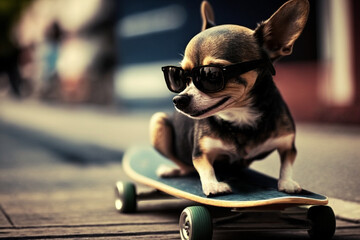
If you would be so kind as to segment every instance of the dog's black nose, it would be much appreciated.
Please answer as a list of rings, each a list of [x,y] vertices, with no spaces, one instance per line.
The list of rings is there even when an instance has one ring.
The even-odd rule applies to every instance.
[[[178,95],[173,98],[173,102],[177,109],[178,108],[179,110],[183,110],[184,109],[190,104],[191,98],[189,95],[185,94],[181,95]]]

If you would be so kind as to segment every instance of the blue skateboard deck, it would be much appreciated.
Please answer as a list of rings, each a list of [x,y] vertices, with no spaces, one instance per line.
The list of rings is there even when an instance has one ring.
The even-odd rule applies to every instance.
[[[241,208],[258,207],[281,206],[316,205],[326,205],[328,202],[328,197],[304,190],[300,193],[290,194],[277,191],[277,179],[265,175],[253,170],[246,168],[235,168],[231,166],[223,169],[216,169],[216,175],[219,181],[227,182],[231,187],[233,192],[229,194],[207,197],[203,194],[200,179],[196,172],[188,176],[169,178],[162,178],[157,176],[156,172],[158,167],[163,164],[171,166],[175,164],[164,157],[151,147],[135,147],[126,152],[123,159],[123,168],[128,175],[136,181],[176,197],[185,199],[208,205],[220,207]]]

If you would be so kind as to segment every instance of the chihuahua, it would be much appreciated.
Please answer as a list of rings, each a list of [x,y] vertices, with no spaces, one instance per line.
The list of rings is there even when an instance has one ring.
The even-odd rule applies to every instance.
[[[293,119],[272,78],[275,73],[272,63],[280,57],[291,54],[294,43],[301,33],[306,23],[309,11],[309,0],[292,0],[285,3],[267,20],[262,22],[253,30],[237,25],[223,25],[215,26],[213,9],[209,3],[205,1],[201,4],[202,31],[190,40],[186,47],[181,66],[166,66],[162,68],[168,89],[178,94],[172,99],[177,111],[171,117],[164,113],[155,113],[150,120],[150,134],[151,142],[155,149],[175,163],[177,167],[161,166],[157,172],[160,177],[172,177],[185,175],[196,170],[200,177],[203,192],[206,196],[231,192],[231,187],[225,182],[218,182],[213,165],[215,161],[223,161],[236,162],[246,168],[255,160],[263,159],[274,150],[278,151],[281,161],[280,175],[278,182],[278,190],[292,193],[301,191],[299,184],[292,179],[292,167],[296,156],[295,139],[295,127]]]

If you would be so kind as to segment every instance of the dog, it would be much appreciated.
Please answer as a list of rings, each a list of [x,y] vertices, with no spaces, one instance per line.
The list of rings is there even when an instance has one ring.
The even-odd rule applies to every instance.
[[[232,188],[225,182],[219,182],[215,176],[214,162],[228,161],[237,163],[246,168],[254,161],[262,159],[275,150],[279,152],[281,164],[277,190],[292,193],[301,191],[300,185],[292,179],[292,168],[297,152],[295,145],[295,125],[292,117],[272,78],[275,73],[273,62],[283,56],[291,54],[294,43],[301,33],[307,21],[309,10],[308,0],[290,0],[280,7],[269,19],[258,24],[255,30],[238,25],[215,25],[213,8],[205,0],[201,5],[201,15],[203,22],[201,32],[194,36],[186,47],[181,66],[166,66],[162,68],[168,89],[178,94],[172,99],[177,111],[171,116],[161,112],[155,113],[150,119],[150,137],[153,148],[175,163],[177,167],[161,166],[156,173],[162,177],[173,177],[186,175],[196,170],[200,177],[203,192],[206,196],[230,193]]]

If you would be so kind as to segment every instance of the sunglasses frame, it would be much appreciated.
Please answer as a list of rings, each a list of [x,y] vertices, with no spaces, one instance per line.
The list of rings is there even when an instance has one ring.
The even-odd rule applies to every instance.
[[[162,67],[162,72],[163,70],[165,80],[168,88],[171,92],[178,93],[182,92],[186,87],[187,83],[191,80],[188,79],[191,77],[194,84],[197,89],[205,93],[213,93],[218,92],[224,89],[226,85],[228,80],[239,75],[255,69],[262,67],[266,67],[270,71],[272,75],[276,74],[275,70],[270,60],[271,59],[260,59],[232,64],[226,66],[214,65],[216,64],[198,66],[190,70],[184,70],[183,68],[176,66],[166,66]],[[201,79],[196,81],[196,80],[200,74],[200,70],[206,67],[210,67],[219,69],[221,73],[221,81],[222,79],[221,87],[215,90],[204,89],[201,83]],[[171,82],[169,76],[170,68],[174,68],[182,72],[183,76],[181,80],[185,83],[183,87],[179,90],[173,90],[171,87]]]

